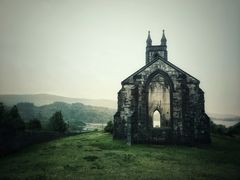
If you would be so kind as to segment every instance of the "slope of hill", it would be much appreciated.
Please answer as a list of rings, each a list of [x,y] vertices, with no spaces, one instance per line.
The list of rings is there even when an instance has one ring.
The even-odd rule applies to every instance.
[[[212,144],[208,146],[194,147],[163,145],[138,145],[128,146],[122,141],[112,140],[112,135],[99,132],[92,132],[56,140],[26,148],[22,151],[0,159],[0,179],[197,179],[232,179],[230,180],[240,179],[240,156],[239,152],[240,148],[240,143],[239,139],[228,138],[223,136],[214,136]]]
[[[21,116],[25,121],[29,121],[31,119],[36,118],[42,121],[43,123],[48,121],[51,116],[57,111],[61,111],[63,115],[64,120],[70,123],[70,124],[81,125],[84,123],[104,123],[104,124],[111,120],[112,120],[115,110],[107,108],[101,107],[87,106],[83,104],[79,103],[67,104],[69,103],[60,102],[56,102],[51,104],[40,106],[35,106],[34,104],[30,103],[18,103],[17,105],[19,112]]]
[[[0,95],[0,101],[9,106],[15,105],[15,104],[23,102],[27,102],[35,104],[36,106],[40,106],[50,104],[56,102],[75,103],[81,103],[86,105],[97,106],[105,107],[113,109],[116,109],[117,105],[117,102],[112,100],[96,99],[90,99],[76,98],[72,98],[60,96],[53,95],[47,94],[28,94],[24,95]]]

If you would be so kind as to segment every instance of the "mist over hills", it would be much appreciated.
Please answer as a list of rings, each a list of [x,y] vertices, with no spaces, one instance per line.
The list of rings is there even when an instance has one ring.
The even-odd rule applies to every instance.
[[[0,102],[2,102],[7,105],[10,106],[14,105],[18,103],[25,102],[32,103],[37,106],[41,106],[51,104],[55,102],[75,103],[81,103],[87,105],[105,107],[115,109],[117,108],[117,102],[113,100],[98,99],[94,99],[76,98],[72,98],[54,95],[48,94],[26,94],[22,95],[0,95]]]

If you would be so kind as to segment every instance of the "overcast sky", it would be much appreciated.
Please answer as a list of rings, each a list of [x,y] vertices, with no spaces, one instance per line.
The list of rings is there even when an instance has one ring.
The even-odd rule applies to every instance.
[[[236,0],[171,0],[134,0],[81,0],[0,0],[0,94],[11,94],[48,93],[70,97],[110,99],[116,100],[121,81],[144,65],[147,30],[151,31],[153,44],[160,44],[163,28],[166,33],[169,56],[169,61],[200,80],[200,86],[205,92],[206,108],[207,112],[226,114],[240,114],[240,9],[240,1]]]

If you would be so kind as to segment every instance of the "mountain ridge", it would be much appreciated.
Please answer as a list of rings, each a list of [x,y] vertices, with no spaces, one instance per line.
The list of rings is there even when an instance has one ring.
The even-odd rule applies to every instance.
[[[41,106],[51,104],[55,102],[77,103],[81,103],[87,105],[102,107],[106,107],[112,109],[116,109],[117,107],[117,102],[113,100],[103,99],[95,99],[79,98],[75,98],[62,96],[50,94],[40,93],[42,94],[0,94],[0,102],[2,102],[7,105],[10,106],[23,102],[27,102],[32,103],[37,106]]]

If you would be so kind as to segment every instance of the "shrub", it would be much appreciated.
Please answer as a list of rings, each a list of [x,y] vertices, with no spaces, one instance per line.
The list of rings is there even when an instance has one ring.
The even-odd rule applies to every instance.
[[[106,132],[108,132],[112,134],[113,130],[113,125],[112,121],[109,121],[105,127],[104,130]]]

